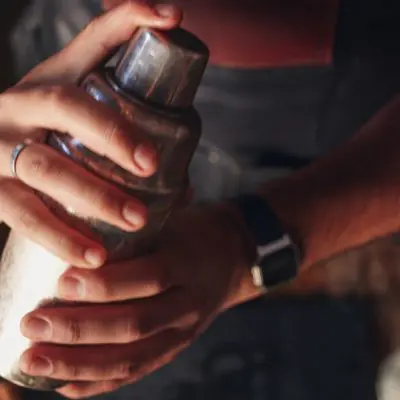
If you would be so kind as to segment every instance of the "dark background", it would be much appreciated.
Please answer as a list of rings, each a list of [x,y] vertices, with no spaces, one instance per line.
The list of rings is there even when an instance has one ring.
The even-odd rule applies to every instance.
[[[8,35],[10,30],[18,18],[18,17],[23,9],[29,2],[28,0],[13,0],[13,2],[7,1],[2,2],[0,14],[0,47],[1,53],[0,88],[1,92],[12,83],[12,67],[13,69],[8,40]]]

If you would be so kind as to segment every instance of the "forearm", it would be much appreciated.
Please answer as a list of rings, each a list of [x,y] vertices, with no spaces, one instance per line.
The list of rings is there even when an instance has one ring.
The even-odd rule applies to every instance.
[[[305,169],[279,182],[265,186],[261,191],[272,205],[286,227],[300,243],[304,254],[303,271],[307,270],[294,284],[286,287],[281,293],[310,293],[321,291],[333,296],[357,294],[370,301],[368,311],[375,341],[374,346],[377,367],[381,366],[385,360],[400,348],[399,306],[400,302],[400,238],[391,234],[400,231],[400,158],[398,154],[400,147],[400,98],[396,98],[361,129],[353,139],[329,155]]]
[[[400,160],[400,96],[389,104],[370,121],[346,144],[304,169],[276,182],[267,184],[259,191],[272,206],[287,230],[300,245],[303,253],[303,261],[300,275],[293,283],[282,288],[281,292],[304,293],[321,292],[335,294],[361,292],[369,295],[376,294],[382,279],[388,279],[391,263],[387,264],[388,255],[400,260],[400,246],[395,247],[388,235],[400,230]],[[241,277],[241,284],[235,296],[228,303],[228,307],[261,295],[264,292],[254,287],[247,252],[238,263],[238,273]],[[251,249],[252,244],[240,215],[230,208],[229,217],[234,223],[236,233],[245,242],[244,249]],[[368,243],[385,235],[387,238]]]
[[[365,125],[357,135],[343,146],[304,169],[287,178],[265,186],[260,190],[273,207],[286,228],[301,245],[304,257],[302,269],[306,268],[345,250],[363,244],[374,238],[399,230],[400,220],[397,216],[400,209],[400,159],[399,155],[400,143],[400,97],[394,100]]]

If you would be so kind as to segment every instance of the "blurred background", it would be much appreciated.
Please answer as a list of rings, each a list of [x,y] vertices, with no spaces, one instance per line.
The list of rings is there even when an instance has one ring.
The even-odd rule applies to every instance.
[[[29,4],[29,0],[14,0],[10,2],[5,0],[0,15],[0,47],[1,53],[0,88],[2,92],[12,81],[12,66],[10,50],[8,40],[8,36],[10,31],[25,7]]]
[[[328,400],[332,399],[351,400],[371,400],[375,398],[374,387],[374,361],[381,338],[369,325],[370,315],[363,314],[360,310],[372,310],[365,307],[366,298],[346,295],[357,283],[346,271],[347,262],[354,262],[359,255],[356,251],[313,271],[301,281],[279,292],[268,300],[269,313],[265,317],[265,323],[275,327],[270,337],[265,338],[266,347],[272,350],[268,353],[242,354],[242,349],[231,347],[229,343],[223,348],[215,349],[204,362],[204,373],[208,375],[209,386],[198,387],[195,382],[182,382],[165,395],[166,400],[224,399],[253,400],[252,390],[260,375],[268,375],[266,391],[271,400]],[[1,92],[13,83],[13,68],[8,39],[9,32],[30,1],[14,0],[10,2],[5,1],[0,14],[0,48],[1,52],[0,87]],[[3,384],[0,388],[0,400],[45,400],[48,394],[20,391]],[[398,311],[389,309],[386,305],[377,304],[380,309],[388,310],[387,320],[381,322],[389,325]],[[0,226],[0,249],[7,235],[7,228]],[[259,321],[249,312],[248,327],[254,327]],[[219,364],[230,363],[232,368],[219,373]],[[378,244],[371,248],[371,252],[379,252],[382,247]],[[307,291],[311,287],[320,287],[319,293]],[[337,275],[333,275],[328,271],[331,266]],[[231,324],[235,326],[236,321],[232,319]]]

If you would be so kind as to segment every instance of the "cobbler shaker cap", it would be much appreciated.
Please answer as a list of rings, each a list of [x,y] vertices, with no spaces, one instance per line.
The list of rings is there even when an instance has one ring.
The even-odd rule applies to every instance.
[[[126,50],[117,64],[115,71],[115,77],[123,90],[130,94],[138,96],[143,99],[162,106],[177,108],[186,108],[191,106],[209,59],[209,51],[206,45],[193,34],[181,28],[165,31],[161,31],[148,28],[140,28],[128,44]]]

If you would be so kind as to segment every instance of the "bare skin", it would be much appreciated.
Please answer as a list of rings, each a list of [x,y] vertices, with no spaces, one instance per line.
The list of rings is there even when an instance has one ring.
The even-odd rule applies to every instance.
[[[125,384],[132,383],[173,359],[201,333],[218,314],[231,307],[265,294],[251,283],[249,255],[254,249],[241,219],[228,205],[217,204],[209,207],[189,207],[176,215],[167,226],[157,252],[150,256],[114,265],[107,265],[102,257],[93,266],[84,261],[84,251],[88,246],[86,240],[60,225],[41,225],[42,233],[33,237],[56,254],[70,261],[73,266],[60,280],[59,293],[61,298],[94,303],[77,309],[39,310],[25,317],[21,324],[23,334],[36,342],[46,341],[52,344],[40,344],[23,355],[20,367],[28,373],[64,379],[74,382],[59,392],[70,398],[82,398],[116,389]],[[392,183],[379,176],[386,162],[370,168],[375,172],[373,183],[379,192],[384,206],[374,208],[372,217],[349,226],[349,214],[337,212],[342,204],[371,206],[364,192],[352,191],[350,204],[346,192],[349,187],[355,188],[365,169],[347,175],[347,180],[338,181],[332,171],[340,174],[344,163],[355,159],[368,165],[368,150],[375,150],[374,140],[386,141],[382,131],[395,141],[391,129],[397,129],[397,121],[391,126],[385,125],[385,120],[396,117],[398,108],[395,104],[359,137],[359,143],[327,158],[323,163],[324,168],[312,167],[272,186],[267,184],[260,192],[273,204],[290,231],[299,239],[305,253],[304,270],[350,247],[358,246],[375,237],[399,229],[400,221],[394,217],[398,197],[389,195]],[[70,85],[109,50],[127,40],[137,25],[148,25],[163,29],[174,27],[180,22],[181,12],[172,6],[154,9],[133,2],[105,1],[105,6],[113,10],[98,19],[64,51],[42,64],[24,79],[22,84],[2,95],[6,112],[3,117],[4,126],[27,136],[38,129],[36,119],[22,126],[12,113],[12,104],[34,110],[27,100],[34,98],[38,111],[47,107],[60,108],[67,117],[68,128],[94,148],[104,136],[90,137],[89,132],[95,132],[104,112],[117,126],[115,142],[110,156],[123,161],[125,167],[138,174],[151,174],[156,167],[156,157],[150,148],[144,153],[151,154],[147,170],[140,169],[134,162],[130,165],[126,147],[131,155],[142,143],[125,144],[122,133],[126,127],[119,117],[97,105]],[[213,54],[212,62],[219,65],[252,68],[275,66],[278,62],[322,64],[329,62],[331,56],[335,1],[326,3],[333,9],[319,8],[312,0],[315,21],[326,21],[319,29],[321,42],[316,43],[305,27],[304,18],[284,18],[283,8],[273,2],[264,2],[265,11],[254,6],[253,12],[244,13],[231,2],[230,13],[223,12],[224,2],[198,1],[180,3],[185,7],[185,26],[207,40]],[[4,199],[9,198],[3,219],[14,228],[30,235],[29,227],[18,225],[18,190],[27,196],[36,181],[23,172],[36,153],[54,162],[43,146],[35,145],[23,154],[18,164],[22,182],[9,181]],[[287,57],[279,58],[273,46],[260,46],[257,42],[260,32],[269,40],[272,27],[289,47]],[[95,122],[82,117],[82,125],[92,129],[79,130],[73,124],[77,110],[100,107]],[[393,169],[398,168],[397,143],[390,142],[383,150]],[[332,279],[324,280],[316,273],[310,289],[332,290]],[[59,224],[38,205],[31,212],[39,222]],[[66,180],[64,193],[55,193],[52,185],[38,188],[67,202],[62,195],[73,187],[71,178]],[[52,243],[50,233],[63,234],[71,245],[67,249]],[[126,224],[112,206],[103,216],[118,224]],[[307,186],[311,189],[307,198],[293,208],[291,200],[300,196],[302,187]],[[84,179],[74,183],[76,187],[98,187],[91,177],[83,174]],[[120,205],[125,200],[121,194],[103,187],[103,193],[111,193],[114,199],[109,204]],[[336,189],[331,204],[320,200],[320,192]],[[4,153],[6,162],[13,144],[9,144],[5,135]],[[45,120],[46,125],[39,128],[65,129]],[[349,259],[343,258],[335,265],[342,270]],[[74,113],[65,113],[65,103],[72,104]],[[135,202],[137,213],[145,219],[144,211]],[[386,204],[393,212],[385,214],[381,211]],[[89,346],[64,348],[60,344]],[[102,43],[102,46],[87,46],[87,42]],[[88,48],[96,49],[94,54],[86,54]],[[217,32],[223,19],[225,29]],[[373,221],[385,221],[377,226]],[[289,46],[293,39],[297,46]],[[293,50],[303,48],[299,54]],[[62,166],[66,172],[70,165]],[[341,277],[339,286],[346,280]],[[67,59],[75,61],[66,65]],[[265,14],[267,20],[258,17]]]

